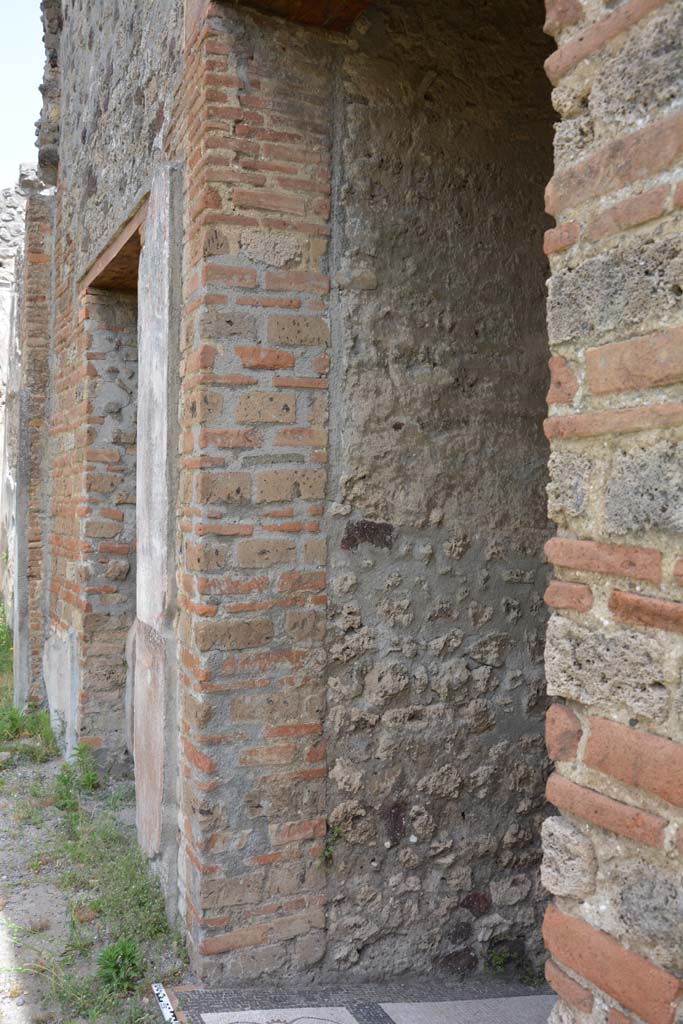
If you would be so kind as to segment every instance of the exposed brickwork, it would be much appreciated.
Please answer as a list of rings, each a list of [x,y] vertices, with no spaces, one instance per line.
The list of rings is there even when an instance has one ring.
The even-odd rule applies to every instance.
[[[47,445],[46,424],[48,409],[49,343],[51,320],[51,264],[50,259],[54,222],[54,196],[47,190],[44,194],[37,190],[28,199],[26,209],[26,227],[21,308],[19,312],[19,341],[22,355],[21,368],[21,386],[27,402],[19,408],[19,435],[22,448],[27,445],[17,470],[25,521],[19,511],[17,566],[18,577],[27,580],[18,595],[18,626],[15,639],[17,662],[17,696],[22,700],[43,700],[42,661],[45,632],[45,521],[48,466],[46,460]]]
[[[592,393],[597,395],[651,388],[681,383],[683,379],[683,328],[678,327],[626,341],[609,344],[586,351],[586,365],[587,379]]]
[[[561,47],[546,61],[546,70],[551,81],[556,84],[560,78],[582,61],[594,54],[612,40],[627,31],[652,12],[663,5],[664,0],[629,0],[617,10],[607,15],[581,32],[567,44]]]
[[[571,365],[579,383],[569,408],[551,409],[545,432],[552,442],[551,512],[562,533],[545,548],[558,576],[546,595],[556,614],[550,623],[546,662],[550,692],[568,700],[583,725],[582,742],[556,746],[557,770],[548,781],[548,798],[565,816],[546,831],[545,884],[564,903],[549,908],[544,934],[554,961],[593,997],[593,1011],[559,983],[562,1022],[608,1017],[610,1024],[638,1019],[653,1024],[672,1024],[680,997],[679,935],[664,906],[677,885],[670,861],[681,820],[680,761],[683,738],[674,708],[680,699],[682,606],[678,509],[683,493],[678,460],[683,419],[682,297],[675,280],[656,293],[650,291],[651,276],[665,273],[680,250],[679,177],[683,159],[683,121],[667,79],[679,78],[683,58],[678,5],[654,0],[630,0],[619,5],[589,5],[551,23],[561,45],[547,63],[562,121],[558,127],[555,174],[546,191],[547,209],[563,220],[550,236],[549,324],[552,354]],[[654,877],[673,885],[666,898],[652,895]],[[667,237],[674,243],[670,253],[656,252],[657,239]],[[641,279],[635,261],[652,259]],[[551,739],[557,714],[553,707],[548,718]]]
[[[626,784],[646,791],[678,807],[683,806],[683,745],[603,719],[591,719],[590,734],[584,756],[586,765],[620,780]]]
[[[611,799],[584,787],[580,786],[557,774],[553,774],[548,781],[547,792],[547,799],[561,810],[580,819],[649,847],[659,848],[663,845],[664,831],[667,823],[663,818],[643,812],[635,808]]]
[[[325,824],[320,645],[324,634],[324,550],[307,540],[319,533],[326,474],[325,386],[329,279],[322,268],[329,230],[329,150],[326,69],[308,62],[304,48],[284,65],[265,33],[251,52],[233,33],[237,25],[217,4],[187,40],[184,76],[172,146],[186,158],[186,251],[182,346],[180,503],[181,558],[179,576],[181,686],[185,693],[181,723],[181,899],[197,967],[204,975],[246,978],[287,968],[294,958],[320,959],[324,948],[324,874],[318,861]],[[278,257],[279,238],[292,249],[286,272]],[[239,770],[244,798],[236,801],[231,778]]]
[[[214,981],[344,971],[474,970],[491,943],[518,943],[538,958],[539,836],[545,775],[542,594],[550,572],[539,551],[548,534],[544,503],[543,395],[548,385],[542,298],[548,258],[550,510],[560,532],[545,547],[556,576],[546,590],[549,755],[557,762],[546,796],[562,812],[544,823],[544,883],[560,905],[550,904],[544,934],[551,954],[546,976],[561,996],[557,1022],[673,1024],[682,976],[679,859],[683,849],[682,736],[677,712],[683,653],[683,116],[678,108],[683,37],[680,5],[673,0],[551,0],[545,30],[559,41],[547,64],[560,121],[546,209],[559,219],[542,240],[541,179],[549,176],[548,88],[538,5],[256,0],[249,4],[120,0],[122,16],[101,32],[102,6],[75,0],[63,25],[58,3],[46,2],[48,50],[40,164],[57,180],[56,212],[49,194],[30,199],[22,327],[27,391],[27,611],[32,696],[45,682],[53,718],[63,718],[70,743],[81,738],[102,749],[102,758],[124,751],[126,643],[135,616],[136,265],[141,245],[134,231],[124,274],[108,268],[128,297],[99,290],[112,240],[144,201],[159,162],[183,182],[183,237],[167,239],[182,290],[179,340],[169,336],[166,368],[172,442],[164,529],[176,558],[164,556],[155,623],[136,622],[137,649],[155,708],[166,708],[178,689],[178,722],[147,733],[146,762],[138,747],[137,772],[155,764],[163,774],[178,752],[180,909],[195,970]],[[152,785],[156,817],[140,827],[166,885],[175,889],[174,859],[160,856],[176,777]],[[164,672],[163,656],[178,662],[178,685]],[[350,40],[335,35],[364,13]],[[86,89],[83,67],[101,86]]]
[[[661,578],[661,554],[657,550],[616,545],[602,544],[591,541],[583,541],[557,537],[547,542],[545,549],[548,558],[554,565],[595,573],[602,573],[659,583]]]
[[[608,935],[565,913],[551,905],[547,911],[544,926],[544,935],[548,948],[556,960],[592,982],[608,995],[616,999],[627,1009],[632,1011],[648,1024],[673,1024],[675,1008],[674,1002],[679,994],[681,985],[679,979],[659,968],[649,960],[625,949]]]
[[[545,592],[544,598],[547,604],[555,608],[585,612],[590,610],[593,605],[593,595],[591,589],[584,584],[569,583],[557,580],[553,580]]]

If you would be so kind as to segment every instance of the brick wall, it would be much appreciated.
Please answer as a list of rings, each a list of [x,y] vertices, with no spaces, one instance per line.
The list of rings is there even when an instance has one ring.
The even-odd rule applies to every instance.
[[[672,1023],[680,997],[683,972],[680,881],[683,830],[681,776],[683,740],[678,709],[683,647],[683,579],[680,572],[683,432],[683,120],[678,103],[683,62],[683,10],[679,3],[633,0],[619,5],[559,0],[548,5],[548,26],[559,46],[546,65],[561,123],[557,128],[555,174],[547,189],[547,207],[558,223],[545,237],[552,268],[548,306],[552,377],[546,433],[552,443],[550,505],[559,533],[545,548],[556,575],[545,597],[553,611],[546,652],[548,689],[554,700],[547,719],[548,749],[557,764],[548,784],[548,798],[562,814],[545,822],[544,882],[556,899],[547,912],[544,934],[551,957],[546,976],[562,998],[553,1020]]]
[[[127,634],[135,615],[135,466],[137,386],[137,328],[135,295],[86,289],[74,302],[75,285],[68,253],[57,265],[52,414],[50,422],[50,457],[52,469],[50,499],[49,631],[45,651],[45,683],[53,716],[68,750],[84,738],[109,761],[120,759],[125,747],[124,723],[125,651]],[[57,232],[58,254],[64,245],[66,235]]]
[[[55,727],[64,729],[67,750],[83,738],[101,750],[102,760],[119,761],[124,751],[125,644],[135,605],[134,537],[136,360],[136,330],[133,299],[83,289],[84,276],[141,206],[163,152],[161,143],[179,67],[182,4],[155,0],[141,7],[135,0],[121,0],[118,17],[112,20],[107,4],[45,0],[43,14],[46,61],[43,88],[43,107],[38,135],[39,159],[44,179],[57,184],[53,269],[52,344],[48,420],[50,473],[39,487],[46,508],[42,589],[48,606],[46,630],[31,635],[38,653],[31,671],[35,686],[46,688]],[[99,88],[89,86],[93,75]]]
[[[46,532],[47,431],[46,426],[49,392],[49,342],[51,323],[51,248],[53,236],[54,194],[36,189],[29,197],[26,206],[26,231],[18,326],[21,357],[17,459],[17,547],[14,643],[15,647],[15,696],[19,702],[42,700],[42,656],[45,631],[45,594],[44,581]]]
[[[181,844],[179,870],[181,905],[187,922],[194,965],[203,976],[245,978],[315,962],[322,956],[324,937],[324,876],[318,860],[325,831],[325,755],[321,741],[326,549],[319,535],[326,476],[327,275],[325,271],[329,209],[327,70],[306,47],[306,35],[286,34],[287,46],[277,46],[284,27],[265,18],[256,26],[216,4],[205,19],[189,20],[185,70],[171,150],[185,157],[185,255],[181,353],[178,599],[179,604]]]
[[[0,562],[0,589],[7,622],[13,624],[16,547],[16,464],[18,432],[19,376],[17,317],[18,291],[23,272],[22,260],[25,228],[26,187],[31,178],[28,168],[22,167],[19,185],[0,190],[0,466],[0,550],[3,556]]]
[[[125,640],[135,617],[135,536],[137,373],[137,297],[131,294],[92,290],[82,302],[87,350],[82,398],[87,404],[88,420],[87,445],[83,454],[83,517],[80,522],[81,590],[85,603],[82,628],[80,717],[77,728],[95,745],[105,744],[111,757],[124,751],[123,689],[126,676]]]

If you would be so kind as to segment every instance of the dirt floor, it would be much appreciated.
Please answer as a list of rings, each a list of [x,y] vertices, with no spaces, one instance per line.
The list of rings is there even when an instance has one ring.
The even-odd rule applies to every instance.
[[[20,746],[33,741],[19,739],[10,744],[10,755],[0,752],[0,865],[0,1024],[149,1024],[162,1020],[148,986],[153,980],[175,985],[189,980],[184,969],[182,945],[165,923],[160,895],[138,854],[133,831],[134,805],[130,781],[104,787],[88,761],[65,770],[59,758],[27,763]],[[129,892],[125,877],[133,873],[136,881]],[[145,914],[144,930],[138,916]]]

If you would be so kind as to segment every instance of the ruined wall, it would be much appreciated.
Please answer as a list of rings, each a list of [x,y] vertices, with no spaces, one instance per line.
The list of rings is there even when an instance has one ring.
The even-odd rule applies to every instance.
[[[179,658],[181,666],[181,895],[195,968],[206,977],[246,979],[268,973],[334,972],[350,967],[369,974],[419,967],[473,968],[491,941],[524,947],[539,917],[538,832],[543,801],[542,678],[545,445],[541,428],[545,379],[541,189],[549,173],[550,125],[538,7],[522,5],[514,19],[495,4],[447,18],[447,7],[384,3],[347,38],[307,31],[216,3],[191,24],[173,152],[186,157],[186,234],[181,379]],[[334,474],[326,487],[329,359]],[[479,66],[490,67],[469,93],[456,83]],[[321,871],[322,852],[333,853],[331,871]]]
[[[84,669],[131,593],[128,572],[114,585],[90,577],[132,554],[129,510],[101,501],[93,481],[130,458],[108,432],[121,412],[97,404],[111,348],[98,350],[97,298],[78,295],[77,280],[147,191],[155,162],[185,160],[177,519],[180,815],[179,895],[195,969],[212,980],[440,966],[467,970],[495,941],[536,952],[538,819],[544,759],[537,732],[542,699],[539,545],[547,532],[542,503],[544,453],[537,425],[544,386],[538,187],[548,175],[542,55],[535,4],[378,2],[349,37],[296,28],[274,19],[198,0],[188,21],[183,79],[170,114],[179,66],[179,9],[165,5],[64,3],[63,26],[50,0],[50,111],[63,105],[53,283],[50,278],[51,197],[29,202],[30,381],[27,426],[27,664],[43,652],[42,602],[50,600],[50,651],[70,637],[54,680],[79,672],[76,734],[106,746],[107,720]],[[562,44],[548,65],[561,115],[548,208],[560,221],[545,240],[553,264],[548,317],[552,344],[550,509],[561,533],[546,547],[558,573],[545,598],[556,610],[548,633],[549,750],[558,763],[547,793],[564,814],[545,825],[544,883],[557,899],[545,919],[549,979],[562,995],[554,1024],[624,1024],[623,1010],[650,1024],[672,1024],[679,990],[680,790],[681,554],[679,544],[681,389],[681,222],[680,5],[669,0],[556,0],[547,22]],[[41,485],[46,418],[50,423],[51,492]],[[58,136],[54,125],[42,135],[47,157]],[[327,385],[332,386],[329,482]],[[87,534],[116,523],[121,537]]]
[[[681,856],[683,852],[682,734],[680,722],[683,615],[681,527],[683,428],[683,116],[680,105],[683,76],[683,10],[677,2],[573,3],[549,4],[548,26],[560,43],[547,65],[561,122],[557,127],[555,174],[547,190],[547,207],[559,222],[546,241],[552,264],[548,311],[554,375],[547,432],[552,441],[550,510],[560,532],[547,548],[557,576],[546,597],[555,612],[549,626],[546,661],[549,693],[556,699],[548,718],[549,748],[557,763],[547,794],[563,815],[545,823],[544,883],[555,896],[543,929],[552,958],[547,976],[563,998],[552,1018],[556,1024],[635,1020],[672,1024],[681,988]]]
[[[125,641],[134,606],[134,541],[135,379],[123,348],[135,343],[134,324],[122,325],[116,310],[113,319],[100,308],[101,298],[80,294],[78,283],[86,269],[127,222],[150,187],[154,166],[163,160],[163,139],[180,64],[182,4],[165,0],[141,6],[131,0],[94,4],[64,0],[60,10],[52,1],[44,9],[47,57],[43,116],[39,130],[40,159],[57,174],[57,208],[55,248],[53,382],[50,421],[50,461],[54,468],[49,491],[51,531],[44,590],[49,596],[48,631],[44,667],[53,708],[77,708],[69,719],[69,744],[85,736],[109,759],[121,757],[124,741]],[[119,486],[124,465],[132,472],[133,483]]]
[[[18,331],[19,340],[18,411],[15,419],[17,434],[16,457],[16,535],[14,585],[14,697],[20,707],[27,701],[42,701],[44,697],[41,666],[45,633],[45,609],[47,597],[44,586],[44,569],[48,553],[49,524],[47,515],[50,467],[47,450],[47,424],[51,385],[50,350],[50,334],[52,322],[52,253],[55,205],[54,189],[45,186],[38,176],[27,198],[25,243],[22,277],[19,293]]]
[[[15,560],[15,535],[16,456],[18,403],[18,379],[17,299],[25,230],[26,191],[19,185],[0,191],[0,589],[8,623],[13,624],[13,580]]]
[[[130,216],[139,198],[149,190],[152,166],[161,159],[164,135],[168,128],[172,100],[180,66],[183,6],[180,0],[151,0],[142,7],[134,0],[101,0],[95,4],[81,0],[63,0],[63,26],[60,39],[59,64],[61,72],[60,183],[63,223],[74,239],[76,271],[79,275]]]
[[[552,161],[552,112],[541,64],[549,49],[542,32],[542,7],[537,3],[398,2],[375,3],[355,30],[341,69],[334,267],[335,296],[331,390],[330,570],[328,714],[326,720],[330,774],[329,822],[341,832],[330,873],[329,964],[371,974],[437,967],[470,971],[494,944],[538,956],[543,898],[538,871],[545,763],[543,745],[544,542],[548,534],[545,497],[547,447],[542,430],[547,385],[542,196]]]
[[[179,893],[194,969],[211,980],[248,980],[268,973],[300,975],[323,958],[325,946],[325,874],[319,861],[325,832],[325,755],[321,740],[324,696],[324,656],[321,651],[325,598],[324,545],[320,536],[325,493],[328,275],[326,262],[329,209],[331,77],[336,44],[266,17],[257,18],[213,3],[189,32],[183,82],[171,151],[185,159],[184,305],[181,338],[178,623],[181,812],[180,816]]]

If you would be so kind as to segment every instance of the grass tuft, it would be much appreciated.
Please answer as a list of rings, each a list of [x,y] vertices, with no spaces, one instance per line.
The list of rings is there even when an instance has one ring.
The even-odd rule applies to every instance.
[[[98,970],[97,975],[100,981],[107,990],[113,993],[127,994],[133,991],[143,972],[141,955],[137,942],[132,938],[124,937],[101,950],[97,958]]]
[[[24,710],[13,706],[13,648],[12,635],[6,620],[5,609],[0,602],[0,750],[11,753],[14,758],[39,763],[46,762],[58,754],[58,748],[52,731],[48,711],[29,707]]]

